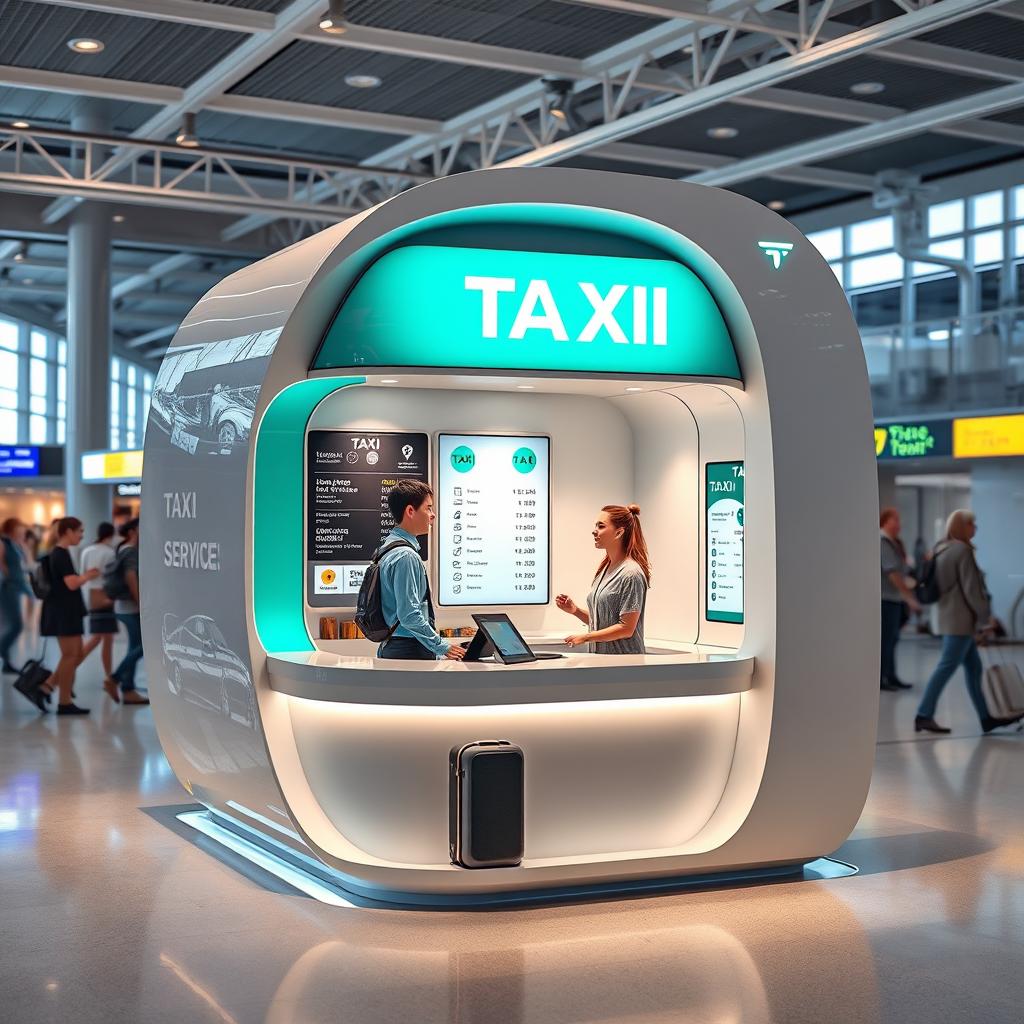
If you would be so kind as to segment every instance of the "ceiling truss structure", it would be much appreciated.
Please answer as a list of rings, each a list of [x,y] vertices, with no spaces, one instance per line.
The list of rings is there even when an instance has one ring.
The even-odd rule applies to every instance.
[[[1024,127],[984,117],[1020,100],[1010,84],[1024,83],[1024,61],[972,52],[912,38],[971,15],[990,11],[1024,19],[1018,0],[896,0],[904,13],[861,29],[838,19],[867,0],[800,0],[792,14],[781,10],[787,0],[572,0],[577,4],[665,19],[651,29],[583,59],[357,25],[334,37],[316,31],[325,0],[293,0],[277,14],[198,0],[28,0],[37,3],[221,29],[243,34],[241,43],[186,89],[17,67],[0,67],[0,85],[152,103],[160,108],[127,138],[0,128],[0,189],[55,197],[42,220],[53,225],[83,198],[234,213],[241,217],[222,232],[222,239],[238,239],[268,224],[282,245],[398,192],[416,182],[466,169],[555,163],[578,156],[676,170],[694,180],[724,185],[759,177],[867,194],[874,186],[870,176],[815,165],[835,155],[923,131],[1024,148]],[[244,95],[230,91],[248,75],[296,41],[528,74],[537,80],[443,121]],[[189,153],[161,140],[176,129],[185,113],[199,110],[252,118],[387,132],[403,138],[357,164],[202,147]],[[640,132],[724,103],[841,121],[844,131],[746,159],[626,141]],[[866,53],[883,60],[991,80],[996,88],[912,113],[899,107],[780,88],[790,78]],[[139,311],[137,325],[150,328],[131,343],[142,351],[165,340],[171,329],[144,320],[157,315]],[[572,118],[555,116],[550,78],[569,81]],[[151,276],[128,289],[135,299],[151,298]]]

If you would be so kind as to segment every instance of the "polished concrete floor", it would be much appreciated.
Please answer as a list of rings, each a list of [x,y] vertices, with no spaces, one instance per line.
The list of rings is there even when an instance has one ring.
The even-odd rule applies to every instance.
[[[859,876],[501,912],[445,913],[331,908],[299,895],[173,828],[172,806],[188,801],[163,760],[150,709],[115,707],[100,693],[98,659],[83,668],[77,689],[94,714],[80,721],[39,716],[6,682],[0,691],[0,1022],[37,1022],[387,1022],[691,1022],[695,1024],[827,1024],[884,1022],[1019,1024],[1024,1018],[1024,734],[981,736],[959,679],[952,681],[938,716],[956,729],[950,739],[913,736],[914,697],[937,652],[930,641],[904,641],[900,653],[901,672],[917,690],[883,697],[875,775],[863,819],[837,856],[860,866]]]

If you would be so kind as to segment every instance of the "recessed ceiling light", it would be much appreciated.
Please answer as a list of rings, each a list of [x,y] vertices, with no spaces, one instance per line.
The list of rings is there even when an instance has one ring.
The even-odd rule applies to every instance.
[[[12,127],[16,129],[28,129],[30,126],[30,122],[22,120],[12,122]]]
[[[382,83],[382,79],[377,76],[369,74],[350,74],[345,77],[344,81],[348,86],[361,89],[370,89],[379,87]]]
[[[121,214],[115,214],[112,218],[112,222],[119,224],[125,222],[125,216]]]
[[[785,208],[786,204],[784,200],[773,200],[767,203],[768,208],[774,211],[780,211]]]
[[[850,92],[856,95],[875,95],[885,91],[886,86],[882,83],[874,81],[857,82],[850,86]]]
[[[399,382],[397,379],[393,379],[387,378],[389,379],[381,379],[381,384],[395,384]]]
[[[327,11],[319,23],[320,29],[326,33],[338,35],[343,34],[347,29],[347,23],[345,19],[344,0],[329,0]]]
[[[526,390],[531,390],[535,389],[535,386],[531,385],[517,385],[516,388]]]
[[[105,48],[105,44],[100,40],[92,38],[74,38],[67,41],[67,45],[74,51],[80,53],[99,53]]]
[[[22,262],[26,259],[26,255],[24,251],[19,251],[14,254],[13,258],[14,262]]]
[[[637,387],[627,387],[625,390],[628,392],[639,392],[645,390],[641,387]]]
[[[34,284],[34,279],[30,278],[24,278],[22,282],[25,286],[30,286]]]
[[[738,129],[730,126],[721,126],[708,129],[706,134],[713,139],[725,140],[734,138],[739,134]]]

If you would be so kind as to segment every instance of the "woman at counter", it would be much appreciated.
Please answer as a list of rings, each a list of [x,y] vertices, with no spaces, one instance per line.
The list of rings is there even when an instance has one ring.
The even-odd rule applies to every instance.
[[[591,654],[645,654],[644,633],[644,607],[651,574],[648,552],[641,528],[639,505],[604,505],[593,528],[594,546],[605,553],[594,578],[585,609],[581,608],[566,594],[557,594],[556,605],[589,626],[589,632],[567,636],[564,642],[572,648],[586,643]]]

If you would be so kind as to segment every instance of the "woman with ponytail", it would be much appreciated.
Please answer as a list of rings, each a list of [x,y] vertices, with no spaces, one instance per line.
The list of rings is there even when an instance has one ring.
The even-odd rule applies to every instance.
[[[556,596],[556,606],[579,619],[589,627],[589,632],[567,636],[564,642],[572,648],[586,643],[591,654],[645,654],[643,619],[646,595],[651,575],[648,553],[641,527],[639,506],[632,504],[628,506],[608,505],[603,507],[593,527],[594,546],[605,553],[594,577],[585,610],[566,594]]]

